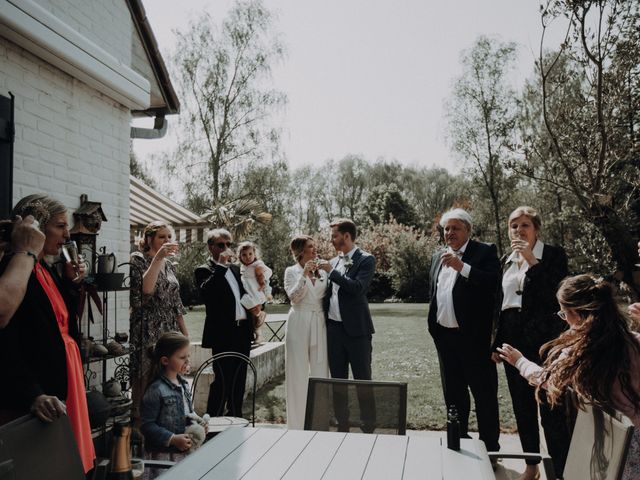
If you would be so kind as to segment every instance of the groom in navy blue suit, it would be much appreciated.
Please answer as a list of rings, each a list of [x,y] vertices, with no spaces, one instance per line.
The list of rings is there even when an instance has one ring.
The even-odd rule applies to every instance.
[[[350,365],[354,379],[371,380],[372,334],[375,332],[366,295],[375,271],[375,258],[355,245],[357,231],[355,223],[348,219],[338,219],[331,223],[331,240],[339,255],[329,262],[323,262],[318,266],[329,273],[328,291],[324,299],[324,308],[327,325],[328,355],[330,371],[333,378],[348,378]],[[358,391],[362,410],[363,430],[372,430],[372,425],[375,421],[375,411],[371,411],[373,398],[364,399]],[[346,399],[338,399],[334,394],[334,400],[339,429],[347,431],[348,417]]]
[[[349,219],[338,219],[331,224],[332,243],[340,255],[319,266],[329,273],[328,292],[324,299],[324,308],[327,321],[328,351],[330,371],[333,378],[348,378],[349,364],[355,379],[371,380],[371,372],[372,334],[375,332],[366,295],[375,271],[375,258],[370,254],[358,248],[354,243],[357,234],[356,225]]]

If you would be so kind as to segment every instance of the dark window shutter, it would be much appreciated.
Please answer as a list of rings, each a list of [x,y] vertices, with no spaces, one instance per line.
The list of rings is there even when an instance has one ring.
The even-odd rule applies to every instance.
[[[12,208],[13,184],[13,146],[15,129],[14,128],[14,95],[9,92],[9,98],[0,95],[0,218],[8,218]]]

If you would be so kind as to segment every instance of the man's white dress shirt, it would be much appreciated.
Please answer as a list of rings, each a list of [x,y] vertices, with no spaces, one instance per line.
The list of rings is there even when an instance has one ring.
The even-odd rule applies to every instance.
[[[332,282],[332,294],[330,298],[329,310],[328,315],[329,319],[337,321],[342,321],[340,312],[338,296],[338,292],[340,287],[336,282]],[[346,270],[344,264],[344,260],[351,259],[358,247],[354,247],[351,251],[349,251],[346,255],[338,257],[338,261],[332,270],[337,270],[340,274],[344,275]]]
[[[459,328],[455,313],[452,291],[456,282],[458,273],[455,269],[442,265],[437,278],[436,300],[437,304],[437,323],[446,328]],[[469,264],[463,263],[463,267],[459,273],[466,278],[468,278],[471,268]],[[453,252],[461,258],[466,250],[468,244],[468,240],[457,252]]]
[[[214,263],[223,267],[226,268],[225,278],[227,281],[234,295],[235,299],[236,308],[235,309],[235,320],[238,321],[243,320],[247,320],[246,311],[240,302],[241,295],[240,294],[240,288],[236,279],[234,275],[229,266],[216,261],[212,259]]]

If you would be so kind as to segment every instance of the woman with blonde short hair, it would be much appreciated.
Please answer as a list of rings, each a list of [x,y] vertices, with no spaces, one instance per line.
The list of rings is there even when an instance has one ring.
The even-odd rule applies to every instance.
[[[562,248],[543,243],[540,237],[542,223],[538,211],[526,205],[515,209],[508,218],[508,228],[512,252],[501,259],[502,269],[502,280],[498,298],[499,311],[497,336],[494,346],[499,347],[504,342],[514,345],[536,362],[541,362],[539,351],[543,344],[557,337],[567,327],[556,314],[559,308],[555,295],[559,283],[568,274],[566,254]],[[505,371],[523,452],[540,452],[540,443],[538,421],[538,411],[533,388],[511,365],[505,364]],[[562,407],[551,408],[545,401],[540,406],[540,415],[549,452],[553,459],[556,475],[561,478],[569,446],[571,433],[567,423],[567,417]],[[531,480],[539,477],[539,470],[536,461],[529,461],[521,480]],[[497,363],[502,360],[495,352],[492,357]]]

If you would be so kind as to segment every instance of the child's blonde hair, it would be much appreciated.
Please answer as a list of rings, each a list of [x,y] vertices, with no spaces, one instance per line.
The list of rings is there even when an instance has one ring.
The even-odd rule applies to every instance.
[[[253,249],[256,261],[257,260],[259,260],[261,255],[260,251],[258,247],[254,242],[248,241],[243,241],[238,245],[237,250],[237,257],[239,261],[240,257],[240,256],[242,252],[246,250]]]

